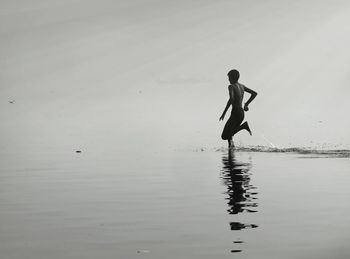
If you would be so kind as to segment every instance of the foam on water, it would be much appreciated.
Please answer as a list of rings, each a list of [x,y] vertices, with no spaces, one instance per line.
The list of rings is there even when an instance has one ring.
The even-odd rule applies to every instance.
[[[293,153],[307,155],[313,155],[317,157],[320,156],[348,158],[350,158],[350,149],[324,149],[320,148],[302,147],[293,147],[283,148],[271,147],[256,145],[258,146],[238,146],[234,148],[235,151],[242,152],[254,152],[277,153]],[[228,148],[222,147],[220,148],[216,148],[210,149],[213,151],[220,152],[229,150]],[[197,152],[202,152],[208,150],[205,148],[200,148],[195,150]]]

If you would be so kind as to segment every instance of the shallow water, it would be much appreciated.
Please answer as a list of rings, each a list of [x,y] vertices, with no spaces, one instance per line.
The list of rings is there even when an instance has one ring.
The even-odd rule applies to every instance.
[[[350,258],[348,243],[350,239],[349,202],[350,158],[315,153],[314,154],[237,151],[230,153],[224,149],[219,151],[183,151],[123,153],[118,155],[112,152],[107,154],[84,152],[74,153],[28,154],[24,156],[4,156],[0,174],[0,247],[2,258],[221,258]]]

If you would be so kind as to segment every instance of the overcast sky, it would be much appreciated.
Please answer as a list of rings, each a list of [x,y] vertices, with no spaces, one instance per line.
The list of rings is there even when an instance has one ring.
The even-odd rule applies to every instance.
[[[219,138],[224,123],[218,121],[228,98],[226,73],[234,67],[241,72],[240,82],[257,91],[259,95],[246,115],[254,135],[250,137],[246,132],[240,133],[236,140],[243,144],[273,144],[279,147],[292,146],[320,146],[349,148],[350,74],[350,4],[348,0],[292,1],[272,0],[268,1],[198,0],[191,1],[149,0],[118,1],[114,0],[30,0],[0,0],[0,129],[2,150],[42,148],[80,148],[104,150],[108,146],[120,149],[163,146],[169,148],[219,147],[227,144]]]

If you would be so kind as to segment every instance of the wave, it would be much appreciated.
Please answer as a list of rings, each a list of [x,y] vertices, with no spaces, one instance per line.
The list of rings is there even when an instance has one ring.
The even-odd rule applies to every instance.
[[[234,148],[235,151],[242,152],[254,152],[275,153],[293,153],[307,155],[323,156],[336,157],[350,157],[350,150],[346,149],[322,149],[303,147],[278,148],[269,147],[265,146],[249,146],[245,147],[243,146],[239,146]],[[226,151],[229,149],[227,148],[218,148],[214,150],[218,152],[222,151]]]

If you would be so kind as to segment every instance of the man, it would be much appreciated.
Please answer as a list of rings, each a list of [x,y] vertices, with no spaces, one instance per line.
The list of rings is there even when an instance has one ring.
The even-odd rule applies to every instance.
[[[234,146],[232,139],[233,136],[241,130],[244,129],[248,131],[252,135],[251,131],[247,122],[242,123],[244,118],[244,112],[249,110],[248,106],[254,99],[257,95],[256,92],[239,83],[238,80],[240,76],[239,71],[234,69],[228,72],[228,77],[230,84],[228,87],[229,93],[229,99],[222,115],[219,120],[223,120],[228,109],[232,104],[232,108],[230,117],[226,123],[222,133],[221,138],[228,141],[229,148]],[[244,91],[250,93],[251,95],[247,102],[244,105],[243,109],[242,104],[244,95]]]

